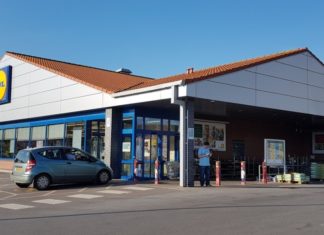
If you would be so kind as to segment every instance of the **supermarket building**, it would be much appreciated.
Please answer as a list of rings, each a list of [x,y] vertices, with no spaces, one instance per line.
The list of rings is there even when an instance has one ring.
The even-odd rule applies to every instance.
[[[310,161],[321,162],[324,156],[324,64],[307,48],[297,49],[200,70],[188,69],[186,73],[159,79],[154,79],[133,75],[126,69],[117,72],[11,52],[7,52],[0,61],[0,166],[12,161],[13,156],[22,148],[50,145],[63,145],[81,148],[111,165],[117,178],[129,180],[133,178],[135,157],[139,162],[138,168],[141,180],[154,178],[154,162],[157,158],[161,163],[160,177],[167,177],[167,163],[180,162],[180,178],[179,182],[181,186],[193,186],[196,172],[195,165],[195,150],[207,139],[215,150],[213,158],[222,161],[223,177],[236,177],[238,173],[237,164],[242,160],[247,161],[248,173],[254,177],[257,173],[256,167],[264,160],[264,139],[276,139],[285,141],[285,154],[289,167],[300,170],[308,165]]]

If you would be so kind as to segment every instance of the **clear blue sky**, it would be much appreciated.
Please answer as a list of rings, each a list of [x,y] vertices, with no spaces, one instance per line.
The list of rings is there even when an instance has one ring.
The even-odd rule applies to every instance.
[[[162,77],[182,73],[189,67],[199,69],[294,48],[307,47],[322,60],[324,60],[324,1],[315,0],[174,0],[47,0],[0,0],[1,20],[0,55],[7,51],[13,51],[43,57],[114,70],[123,67],[131,69],[134,74],[152,77]]]

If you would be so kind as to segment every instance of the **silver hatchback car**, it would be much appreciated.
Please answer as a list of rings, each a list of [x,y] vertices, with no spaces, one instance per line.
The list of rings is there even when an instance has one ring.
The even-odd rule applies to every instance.
[[[99,184],[107,184],[112,179],[113,173],[112,169],[104,163],[85,152],[77,148],[63,147],[44,147],[40,148],[36,148],[20,150],[16,156],[14,162],[11,176],[11,180],[15,182],[18,187],[25,188],[32,184],[39,190],[45,190],[52,184],[78,183],[85,182],[95,182]]]

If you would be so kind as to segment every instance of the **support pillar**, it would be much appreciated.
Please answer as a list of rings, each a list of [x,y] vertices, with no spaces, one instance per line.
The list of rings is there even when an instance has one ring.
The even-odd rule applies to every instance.
[[[194,128],[194,101],[185,100],[180,106],[180,141],[179,145],[180,161],[180,186],[185,187],[194,187],[194,177],[195,173],[194,160],[194,138],[188,138],[188,128]]]
[[[108,108],[110,109],[106,109],[105,128],[105,148],[104,155],[105,157],[104,162],[110,166],[113,170],[114,174],[114,178],[120,178],[121,176],[121,156],[119,156],[121,147],[121,112],[119,109],[115,108]]]

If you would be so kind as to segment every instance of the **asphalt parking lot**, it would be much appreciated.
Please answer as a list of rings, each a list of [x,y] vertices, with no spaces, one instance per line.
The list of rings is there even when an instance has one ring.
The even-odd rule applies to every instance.
[[[11,210],[15,211],[36,208],[46,205],[50,208],[61,204],[72,203],[78,204],[85,200],[94,200],[98,201],[116,199],[129,199],[131,198],[166,193],[173,190],[182,190],[176,184],[166,185],[155,185],[151,182],[141,183],[136,185],[130,182],[125,182],[118,180],[114,180],[107,185],[83,184],[58,185],[50,187],[48,190],[43,191],[39,191],[31,186],[27,188],[20,188],[10,181],[8,173],[0,173],[0,218],[4,211],[5,210]]]
[[[56,186],[44,191],[38,191],[31,187],[24,189],[19,188],[9,181],[9,174],[0,173],[0,234],[127,234],[248,234],[324,234],[324,221],[322,217],[324,209],[324,184],[296,185],[276,184],[262,185],[255,182],[250,182],[245,186],[241,186],[239,182],[224,182],[221,188],[209,187],[180,188],[177,182],[167,182],[156,186],[151,182],[146,182],[134,185],[117,180],[106,186],[91,185],[78,185]]]

